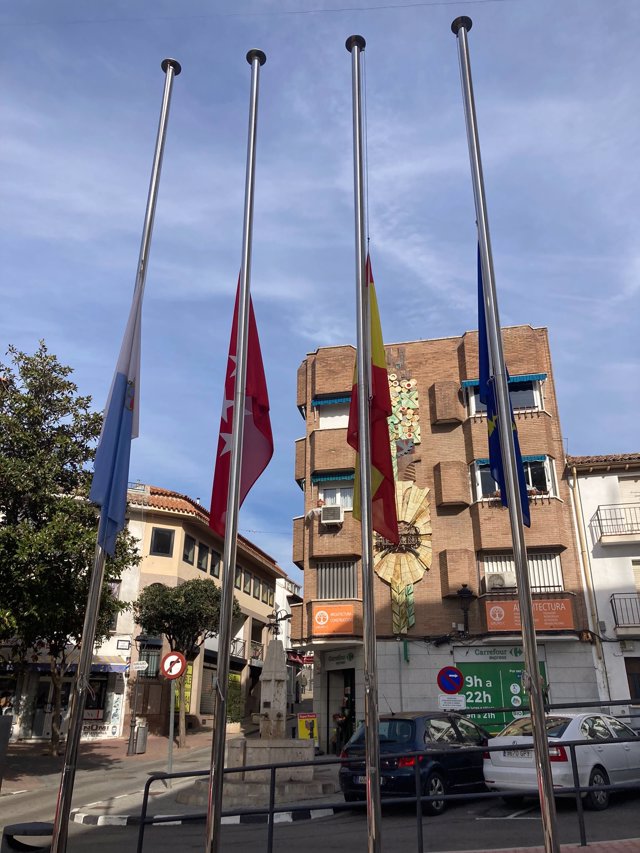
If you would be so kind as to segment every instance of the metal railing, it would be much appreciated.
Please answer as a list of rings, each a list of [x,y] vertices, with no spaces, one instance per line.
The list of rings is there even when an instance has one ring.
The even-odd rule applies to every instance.
[[[615,593],[610,596],[610,601],[614,617],[616,627],[640,627],[640,593]]]
[[[230,655],[239,658],[245,658],[245,641],[241,639],[235,638],[231,641],[230,650]]]
[[[258,661],[262,662],[264,658],[264,647],[263,643],[256,641],[251,641],[250,649],[251,661]]]
[[[640,503],[622,504],[600,505],[591,520],[590,525],[598,539],[605,536],[640,534]]]
[[[229,778],[232,774],[269,769],[270,778],[268,804],[260,807],[239,807],[223,810],[222,817],[250,815],[267,816],[267,840],[266,853],[273,853],[274,829],[277,814],[306,812],[314,808],[336,811],[365,810],[367,802],[331,802],[275,805],[277,771],[293,768],[357,764],[362,763],[362,756],[352,759],[336,757],[305,761],[244,766],[224,769],[224,779]],[[403,803],[416,803],[416,853],[423,853],[423,803],[442,801],[446,803],[474,799],[499,799],[508,795],[536,798],[540,795],[536,786],[526,790],[492,790],[458,794],[445,793],[432,796],[423,795],[422,763],[418,759],[414,765],[415,792],[405,797],[394,796],[384,802]],[[569,752],[574,786],[562,788],[562,796],[574,795],[581,845],[587,847],[587,832],[584,817],[583,795],[593,791],[640,791],[640,784],[580,785],[576,749],[581,746],[593,746],[594,740],[558,741]],[[175,773],[152,773],[145,784],[139,822],[137,853],[143,853],[145,826],[165,823],[186,822],[205,822],[207,812],[148,816],[150,789],[153,783],[176,779],[207,777],[210,770]],[[610,708],[631,703],[629,699],[606,702],[559,703],[549,706],[547,710],[575,708]],[[483,753],[513,751],[531,747],[520,744],[494,746],[482,745],[466,747],[470,753]],[[466,710],[465,715],[475,716],[490,712],[513,711],[513,707]],[[637,742],[638,738],[614,738],[598,740],[597,744]],[[424,757],[425,752],[394,753],[394,758]],[[631,718],[640,717],[640,713],[626,715],[625,722]],[[526,706],[522,706],[521,711],[529,710]]]

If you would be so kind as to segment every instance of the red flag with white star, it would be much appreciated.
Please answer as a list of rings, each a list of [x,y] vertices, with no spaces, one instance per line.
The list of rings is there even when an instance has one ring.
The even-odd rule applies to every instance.
[[[271,459],[274,447],[269,414],[269,400],[256,323],[251,299],[249,296],[249,307],[244,420],[239,507],[244,499]],[[209,526],[223,538],[225,531],[231,462],[231,444],[236,376],[239,284],[234,309],[219,438],[212,495]]]

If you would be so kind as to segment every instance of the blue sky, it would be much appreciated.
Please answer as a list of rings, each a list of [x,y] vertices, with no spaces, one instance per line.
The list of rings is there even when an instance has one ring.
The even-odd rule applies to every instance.
[[[640,295],[639,185],[640,115],[638,104],[640,6],[619,0],[490,0],[479,2],[376,3],[372,0],[258,0],[97,2],[14,0],[0,10],[2,93],[0,100],[0,343],[34,351],[40,337],[74,372],[81,391],[104,405],[130,304],[163,84],[160,60],[173,55],[184,67],[175,84],[144,306],[140,438],[134,441],[130,477],[187,493],[209,504],[234,292],[240,261],[250,70],[244,55],[254,46],[268,54],[261,75],[255,206],[252,290],[270,392],[276,448],[273,461],[244,504],[239,529],[276,557],[293,578],[301,579],[291,560],[291,518],[302,512],[302,494],[293,481],[294,442],[305,430],[295,406],[295,373],[306,353],[320,346],[355,342],[350,56],[343,45],[352,32],[365,36],[371,251],[386,342],[455,335],[475,327],[475,221],[456,48],[449,24],[459,13],[473,17],[470,46],[502,325],[525,323],[549,328],[563,430],[571,454],[638,451],[640,349],[637,336]]]

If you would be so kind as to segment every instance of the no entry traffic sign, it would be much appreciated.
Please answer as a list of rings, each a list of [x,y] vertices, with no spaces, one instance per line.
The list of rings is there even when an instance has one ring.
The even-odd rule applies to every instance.
[[[440,689],[445,693],[451,695],[459,693],[463,686],[463,676],[460,670],[453,666],[448,666],[443,668],[438,672],[437,679],[437,683]]]
[[[166,654],[162,659],[160,667],[162,673],[166,678],[171,680],[179,678],[185,672],[187,665],[186,659],[182,653],[175,651]]]

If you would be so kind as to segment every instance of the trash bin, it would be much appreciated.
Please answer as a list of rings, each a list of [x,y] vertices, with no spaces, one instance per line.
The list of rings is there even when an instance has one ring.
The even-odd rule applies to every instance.
[[[146,722],[137,724],[136,728],[135,743],[136,746],[135,751],[136,754],[142,754],[146,753],[148,732],[148,726]]]
[[[0,848],[0,853],[14,853],[14,851],[32,851],[32,853],[49,853],[52,843],[48,840],[53,834],[53,824],[42,822],[29,822],[21,824],[8,825],[4,827]],[[33,843],[18,841],[17,837],[32,837],[42,839]]]
[[[2,781],[6,765],[7,751],[11,732],[13,717],[10,715],[2,715],[0,718],[0,791],[2,786]]]

